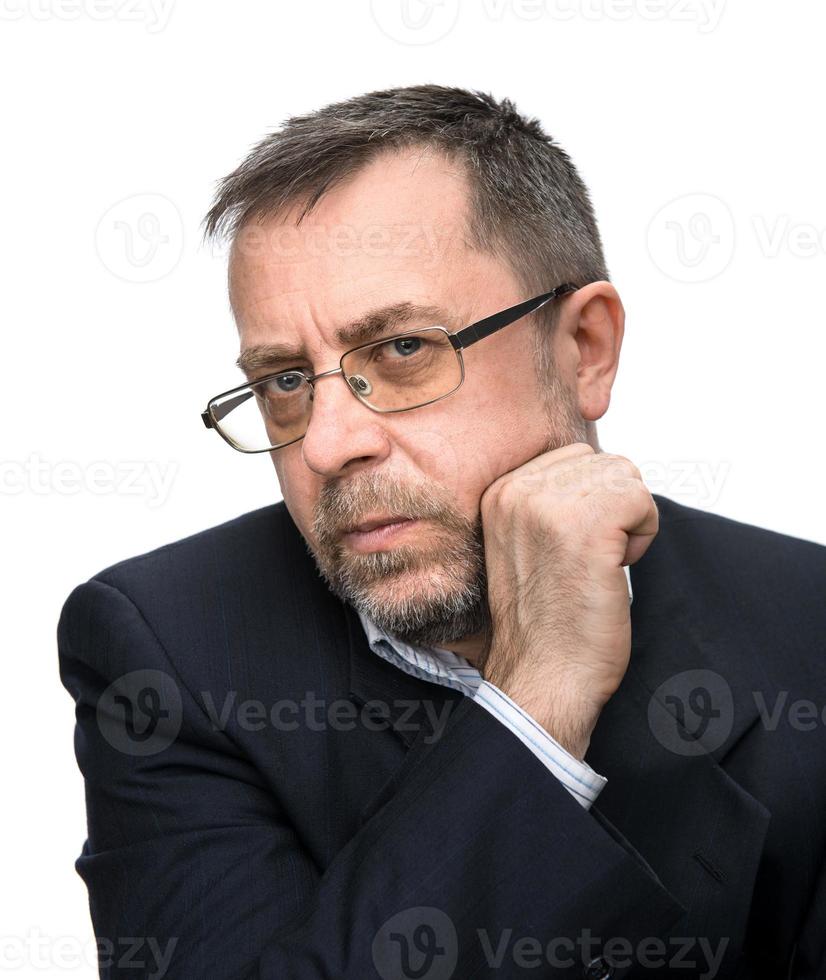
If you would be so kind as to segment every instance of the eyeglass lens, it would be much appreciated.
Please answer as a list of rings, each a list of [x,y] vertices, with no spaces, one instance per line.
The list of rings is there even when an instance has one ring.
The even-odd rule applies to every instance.
[[[380,411],[399,411],[416,407],[445,396],[458,388],[462,379],[461,360],[443,329],[428,328],[377,342],[350,352],[343,358],[342,365],[345,380],[360,400]],[[240,448],[250,451],[272,448],[296,440],[305,434],[312,410],[313,388],[300,371],[288,371],[251,385],[250,389],[213,401],[211,409],[223,432]]]

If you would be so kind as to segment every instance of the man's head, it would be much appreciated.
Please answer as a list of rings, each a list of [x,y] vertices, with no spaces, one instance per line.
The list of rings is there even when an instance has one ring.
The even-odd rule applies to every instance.
[[[284,342],[302,347],[302,355],[286,364],[261,364],[249,374],[256,378],[284,367],[318,373],[336,368],[344,349],[333,341],[336,331],[376,313],[409,304],[432,309],[386,334],[438,324],[452,331],[569,281],[584,287],[466,349],[464,384],[449,397],[408,412],[378,414],[357,400],[339,374],[317,380],[311,417],[305,438],[271,453],[285,502],[330,588],[389,632],[412,643],[448,646],[473,658],[482,647],[489,628],[480,498],[491,481],[540,453],[577,440],[598,446],[593,422],[607,410],[622,337],[623,308],[607,278],[599,236],[586,190],[567,156],[542,131],[536,120],[524,120],[508,102],[454,88],[427,85],[371,93],[287,121],[281,130],[262,141],[221,185],[206,220],[206,234],[230,236],[229,291],[243,350]],[[358,551],[341,532],[375,515],[405,515],[419,519],[385,545]]]

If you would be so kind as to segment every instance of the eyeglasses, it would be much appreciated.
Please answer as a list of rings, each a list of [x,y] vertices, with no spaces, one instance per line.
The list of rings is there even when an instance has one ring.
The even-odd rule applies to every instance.
[[[300,370],[281,371],[231,389],[211,398],[201,416],[205,426],[216,430],[229,445],[242,453],[260,453],[282,448],[304,437],[309,424],[316,380],[329,375],[341,374],[350,392],[365,406],[378,413],[401,412],[431,404],[455,392],[463,384],[465,372],[461,351],[555,299],[579,289],[573,284],[565,283],[546,293],[475,322],[454,333],[439,325],[409,331],[358,346],[341,355],[339,367],[311,376]]]

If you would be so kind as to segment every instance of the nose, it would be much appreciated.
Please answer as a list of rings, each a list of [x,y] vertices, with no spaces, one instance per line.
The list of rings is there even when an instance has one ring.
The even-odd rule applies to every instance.
[[[383,415],[373,411],[355,397],[342,373],[333,370],[316,375],[313,385],[311,415],[306,433],[301,442],[302,456],[307,466],[315,473],[327,479],[355,470],[361,465],[373,464],[386,458],[390,451],[390,443],[387,432],[382,423]]]

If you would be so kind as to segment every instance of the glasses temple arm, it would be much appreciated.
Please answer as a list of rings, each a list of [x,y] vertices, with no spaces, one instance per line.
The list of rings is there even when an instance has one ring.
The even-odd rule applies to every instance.
[[[578,287],[570,283],[566,283],[549,292],[544,294],[476,322],[459,331],[455,336],[461,346],[465,348],[515,321],[520,318],[538,309],[546,303],[563,295],[575,291]]]
[[[253,391],[247,390],[205,411],[201,415],[203,421],[207,428],[213,428],[213,422],[219,422],[235,408],[253,396]]]

